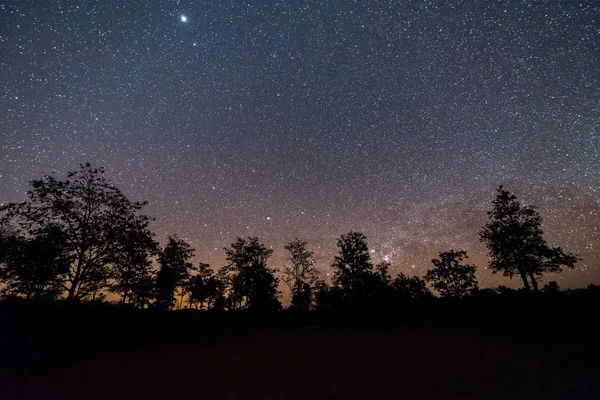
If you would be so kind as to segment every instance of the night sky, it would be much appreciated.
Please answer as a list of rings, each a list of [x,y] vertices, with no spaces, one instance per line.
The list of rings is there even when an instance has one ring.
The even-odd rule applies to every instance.
[[[285,256],[283,245],[297,236],[308,241],[325,276],[333,259],[336,238],[352,229],[366,233],[375,260],[390,259],[393,272],[422,275],[440,251],[462,248],[469,252],[483,287],[508,282],[484,270],[488,257],[477,237],[499,184],[516,193],[524,203],[539,205],[548,241],[578,253],[583,259],[575,271],[552,277],[564,288],[600,283],[600,4],[596,2],[486,1],[421,2],[365,1],[22,1],[0,0],[0,202],[24,200],[29,180],[55,170],[60,176],[84,162],[105,167],[111,180],[133,200],[149,200],[148,213],[156,218],[153,228],[163,243],[168,234],[177,234],[197,249],[197,258],[218,268],[224,264],[223,248],[240,236],[255,235],[275,250],[272,266],[280,266]]]

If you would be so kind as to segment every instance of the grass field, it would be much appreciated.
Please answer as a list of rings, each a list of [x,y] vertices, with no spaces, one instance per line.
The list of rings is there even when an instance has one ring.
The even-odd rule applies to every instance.
[[[600,399],[600,344],[596,335],[530,333],[521,335],[485,333],[470,329],[430,327],[426,328],[405,327],[392,329],[305,328],[256,330],[237,333],[214,332],[178,344],[176,339],[167,344],[102,348],[96,351],[80,350],[62,351],[58,349],[11,354],[3,363],[2,399],[323,399]]]

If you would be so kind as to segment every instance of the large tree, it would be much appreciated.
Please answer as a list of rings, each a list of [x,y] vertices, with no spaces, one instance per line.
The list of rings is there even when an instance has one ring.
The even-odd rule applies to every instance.
[[[68,173],[66,180],[60,180],[51,175],[46,175],[39,179],[31,181],[32,189],[27,192],[28,201],[19,204],[11,203],[1,208],[5,212],[4,219],[10,222],[21,234],[34,236],[51,226],[56,226],[66,235],[66,247],[71,263],[68,269],[63,275],[61,284],[69,299],[80,299],[98,291],[106,286],[108,277],[108,267],[112,260],[116,243],[114,239],[118,232],[133,215],[138,215],[146,203],[129,201],[124,194],[105,178],[103,168],[94,168],[88,163],[81,165],[79,170]]]
[[[183,298],[183,289],[186,285],[193,267],[189,259],[194,256],[194,249],[185,241],[175,236],[169,237],[167,245],[159,251],[158,261],[160,266],[156,279],[156,298],[155,307],[166,310],[173,308],[175,301],[175,295],[177,288],[181,288]]]
[[[275,276],[276,271],[267,266],[267,260],[272,254],[272,250],[266,248],[256,237],[238,238],[229,248],[225,248],[228,265],[222,270],[223,279],[229,280],[230,284],[229,300],[231,309],[245,309],[255,312],[268,312],[278,311],[281,307],[278,297],[278,280]]]
[[[516,275],[520,276],[527,291],[538,291],[538,281],[546,272],[560,272],[562,267],[573,268],[578,259],[574,254],[565,252],[559,247],[550,247],[543,237],[542,220],[535,207],[521,205],[516,196],[500,186],[497,190],[497,195],[493,203],[493,209],[488,212],[488,221],[480,233],[481,241],[487,246],[491,259],[490,268],[494,272],[502,272],[503,275],[511,278]]]
[[[447,252],[443,252],[439,254],[439,258],[431,260],[435,268],[428,270],[424,278],[426,281],[431,282],[433,287],[439,292],[442,297],[460,298],[465,296],[476,290],[478,286],[475,274],[476,269],[474,265],[463,265],[462,261],[467,258],[467,252],[462,250],[456,251],[451,250]]]
[[[313,293],[318,277],[318,273],[315,266],[314,253],[306,248],[308,243],[297,238],[295,240],[285,245],[285,249],[289,252],[289,256],[288,260],[291,262],[291,266],[286,266],[283,271],[283,280],[290,289],[292,297],[291,300],[291,307],[300,311],[308,311],[312,303]]]
[[[4,285],[5,291],[11,294],[21,295],[27,298],[55,297],[61,293],[61,278],[68,270],[70,263],[70,256],[67,250],[65,233],[56,225],[49,225],[37,232],[35,236],[26,237],[4,229],[0,237],[0,280]]]

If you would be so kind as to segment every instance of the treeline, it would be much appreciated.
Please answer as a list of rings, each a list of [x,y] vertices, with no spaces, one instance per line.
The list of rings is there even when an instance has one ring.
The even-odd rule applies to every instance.
[[[185,307],[210,310],[244,310],[263,313],[273,313],[281,310],[279,284],[280,278],[291,290],[291,309],[298,311],[385,307],[409,301],[426,301],[434,297],[430,287],[441,297],[458,299],[470,296],[511,290],[507,288],[479,289],[475,266],[467,263],[467,253],[462,250],[449,250],[438,255],[423,278],[401,274],[395,277],[389,276],[390,263],[374,264],[364,234],[357,232],[344,233],[337,241],[339,252],[331,265],[334,273],[331,283],[323,281],[315,265],[314,254],[304,240],[296,239],[285,246],[289,264],[279,270],[268,263],[272,252],[255,237],[239,238],[225,249],[227,264],[216,271],[207,264],[192,265],[195,249],[174,234],[163,247],[159,245],[149,227],[152,219],[143,213],[146,202],[132,202],[106,178],[104,170],[84,163],[77,171],[68,173],[65,181],[49,175],[32,181],[27,201],[1,206],[0,243],[0,286],[4,294],[33,298],[65,298],[72,301],[103,300],[109,292],[117,295],[122,303],[138,308],[155,308],[165,310]],[[524,292],[559,291],[558,285],[552,281],[541,289],[539,283],[544,274],[559,272],[564,268],[574,268],[578,257],[558,247],[549,246],[543,237],[540,215],[534,207],[521,205],[514,195],[500,187],[480,236],[491,256],[490,269],[510,278],[521,278]]]

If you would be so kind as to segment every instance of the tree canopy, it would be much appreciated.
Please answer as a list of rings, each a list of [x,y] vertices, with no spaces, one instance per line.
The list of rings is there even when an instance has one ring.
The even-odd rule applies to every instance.
[[[488,213],[488,221],[480,233],[481,240],[487,247],[491,258],[490,267],[493,272],[500,272],[504,275],[511,278],[516,275],[520,276],[527,291],[538,291],[538,282],[545,273],[561,271],[563,267],[573,269],[578,259],[574,254],[565,252],[562,248],[549,246],[543,237],[542,220],[535,207],[521,205],[516,196],[500,186],[497,190],[497,195],[493,202],[493,208]]]
[[[307,248],[308,243],[297,238],[284,246],[289,254],[288,260],[291,262],[291,266],[286,266],[283,270],[283,280],[290,289],[292,297],[291,300],[291,306],[296,309],[302,311],[306,311],[311,307],[314,289],[318,279],[317,272],[315,266],[314,253]]]
[[[69,299],[81,299],[108,285],[109,266],[113,259],[116,242],[113,238],[120,235],[120,231],[127,228],[132,219],[145,219],[139,212],[147,203],[129,201],[124,194],[106,179],[104,169],[91,167],[88,163],[81,165],[79,169],[67,174],[67,179],[60,180],[50,174],[31,182],[32,190],[27,192],[28,201],[21,203],[11,203],[1,208],[5,212],[4,219],[17,229],[19,234],[35,237],[41,234],[52,226],[64,234],[65,251],[70,262],[69,268],[61,273],[64,277],[60,284],[66,292]]]
[[[275,274],[275,270],[268,267],[267,262],[273,251],[262,244],[257,237],[238,238],[229,248],[225,248],[227,264],[224,268],[221,275],[230,282],[229,297],[231,302],[230,306],[232,309],[245,310],[264,313],[274,312],[280,309],[281,305],[278,299],[278,280]]]
[[[185,241],[175,236],[169,237],[167,245],[162,248],[159,253],[158,260],[160,267],[156,279],[156,298],[155,307],[166,310],[173,308],[175,301],[175,293],[178,287],[184,289],[194,265],[188,260],[194,256],[194,249]]]
[[[462,250],[457,251],[451,250],[439,254],[439,258],[432,259],[434,268],[428,270],[424,278],[427,281],[439,292],[442,297],[459,298],[466,296],[478,288],[477,281],[475,274],[476,269],[474,265],[463,265],[462,261],[468,257],[466,251]]]

